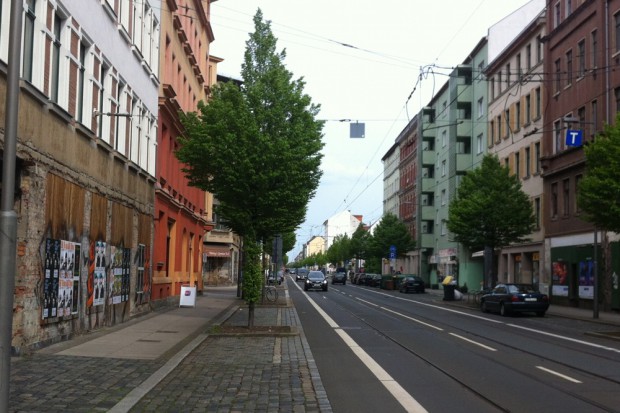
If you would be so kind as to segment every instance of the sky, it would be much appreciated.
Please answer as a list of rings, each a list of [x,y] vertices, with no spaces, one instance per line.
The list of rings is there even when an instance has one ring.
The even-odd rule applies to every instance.
[[[249,34],[254,31],[253,18],[260,7],[264,20],[270,21],[273,34],[278,39],[277,51],[286,50],[285,65],[295,79],[303,78],[306,83],[304,90],[321,109],[317,119],[324,120],[322,178],[315,196],[309,203],[305,221],[296,232],[296,246],[287,254],[291,261],[312,237],[324,235],[322,223],[337,213],[347,210],[356,215],[362,215],[364,224],[373,225],[383,215],[383,164],[381,160],[411,118],[430,101],[436,91],[444,85],[452,68],[461,63],[487,33],[488,28],[526,4],[530,0],[384,0],[380,2],[367,0],[218,0],[211,4],[211,22],[215,38],[211,46],[211,54],[225,60],[218,65],[218,73],[240,79],[241,64]],[[364,123],[365,138],[350,138],[350,123]]]

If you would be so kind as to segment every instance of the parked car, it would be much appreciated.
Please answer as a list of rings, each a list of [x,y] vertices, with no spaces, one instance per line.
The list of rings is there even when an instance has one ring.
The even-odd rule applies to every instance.
[[[368,285],[372,287],[380,287],[381,285],[382,275],[380,274],[372,274],[370,278],[368,279],[367,280],[367,285]]]
[[[498,285],[489,292],[480,298],[480,305],[483,312],[493,311],[498,312],[503,316],[518,312],[532,312],[540,317],[544,316],[549,307],[549,296],[540,292],[532,284],[503,283]]]
[[[268,276],[267,283],[269,285],[274,285],[276,284],[281,285],[282,282],[284,277],[284,272],[280,270],[275,274],[271,271]]]
[[[360,278],[365,274],[363,273],[355,273],[353,277],[353,281],[352,282],[359,285]]]
[[[399,291],[402,293],[407,293],[411,292],[420,293],[425,293],[425,282],[421,277],[417,276],[406,276],[401,280],[400,285]]]
[[[307,278],[309,271],[308,269],[304,268],[298,268],[296,274],[296,281],[304,280]]]
[[[324,291],[328,291],[328,284],[327,279],[324,274],[320,271],[309,271],[307,278],[304,283],[304,290],[307,291],[311,289],[320,289]]]
[[[374,274],[370,273],[363,273],[358,281],[358,284],[361,285],[370,285],[370,281],[372,278]]]
[[[341,283],[339,284],[346,285],[347,279],[346,272],[337,272],[332,275],[332,279],[331,283],[334,284]]]

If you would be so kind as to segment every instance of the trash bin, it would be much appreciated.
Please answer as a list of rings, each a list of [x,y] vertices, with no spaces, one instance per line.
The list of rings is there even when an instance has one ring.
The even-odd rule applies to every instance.
[[[383,280],[383,288],[387,290],[394,290],[394,281],[391,279],[385,279],[387,280]]]
[[[444,294],[443,300],[446,301],[454,301],[455,299],[455,293],[456,285],[452,284],[448,284],[443,286]]]

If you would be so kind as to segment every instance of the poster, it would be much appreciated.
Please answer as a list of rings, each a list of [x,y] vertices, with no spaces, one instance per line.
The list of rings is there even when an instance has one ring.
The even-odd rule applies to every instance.
[[[129,286],[130,280],[129,276],[130,270],[130,249],[126,248],[111,246],[111,274],[109,284],[109,302],[112,304],[118,304],[127,301],[129,297]]]
[[[562,261],[557,261],[552,263],[552,296],[568,296],[568,277],[567,264]]]
[[[94,267],[93,284],[94,288],[93,295],[93,306],[104,305],[105,301],[106,285],[106,261],[105,257],[106,249],[106,243],[102,241],[96,241],[95,244]]]
[[[57,317],[59,277],[60,255],[60,241],[58,240],[47,238],[45,246],[44,275],[43,290],[43,301],[42,318],[44,319]]]
[[[58,286],[57,316],[61,317],[70,315],[72,306],[73,296],[73,274],[75,262],[75,244],[72,242],[61,240],[59,273]]]
[[[594,299],[594,267],[595,263],[589,259],[587,260],[579,262],[579,297],[587,299]]]
[[[77,314],[79,306],[80,288],[80,280],[81,258],[81,248],[80,244],[76,243],[74,245],[74,261],[73,272],[72,295],[70,310],[71,314]]]

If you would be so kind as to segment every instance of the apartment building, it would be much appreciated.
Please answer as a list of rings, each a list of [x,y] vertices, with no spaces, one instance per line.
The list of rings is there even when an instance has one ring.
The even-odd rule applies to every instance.
[[[586,170],[583,146],[603,130],[604,124],[615,124],[616,115],[620,108],[620,72],[614,69],[620,62],[620,1],[565,1],[547,0],[546,35],[544,39],[544,71],[547,77],[543,103],[543,156],[541,160],[544,186],[543,218],[548,266],[552,285],[551,295],[554,303],[588,308],[593,306],[595,276],[600,282],[600,295],[612,309],[620,309],[620,292],[617,281],[613,285],[612,274],[620,272],[618,235],[595,229],[593,225],[583,220],[577,202],[579,182]],[[581,143],[567,138],[568,131],[581,131]],[[606,273],[595,271],[597,266]]]
[[[538,15],[488,65],[484,72],[488,80],[489,91],[488,118],[489,131],[486,144],[489,152],[496,155],[502,163],[510,169],[511,173],[519,178],[523,190],[530,198],[536,219],[536,231],[529,236],[529,242],[517,245],[512,245],[496,252],[498,258],[497,278],[501,282],[537,283],[541,289],[546,292],[550,283],[549,273],[545,271],[544,234],[542,223],[543,189],[543,180],[540,159],[542,155],[543,116],[542,112],[544,84],[543,45],[542,40],[545,34],[545,18],[544,5],[541,5]],[[502,21],[489,29],[489,33],[502,30],[506,21]],[[512,18],[523,19],[517,13]],[[506,20],[511,23],[510,17]]]
[[[196,286],[200,292],[203,288],[203,266],[208,259],[225,259],[231,256],[231,249],[214,246],[205,246],[203,242],[206,232],[214,227],[212,212],[212,195],[189,185],[182,171],[183,166],[177,159],[174,153],[178,146],[177,138],[183,132],[179,114],[185,112],[194,112],[198,110],[198,102],[207,102],[211,86],[216,82],[217,63],[222,60],[210,56],[210,44],[215,39],[210,22],[210,11],[211,1],[189,0],[168,0],[162,3],[161,22],[161,38],[162,52],[159,58],[161,77],[159,92],[159,123],[155,204],[155,216],[154,265],[152,299],[165,299],[179,295],[182,285]]]
[[[160,13],[160,1],[121,2],[110,0],[25,0],[24,5],[19,117],[17,128],[15,209],[18,219],[12,350],[16,353],[62,340],[85,331],[121,323],[142,312],[150,311],[154,199],[159,76],[158,69]],[[10,8],[19,3],[5,1],[0,4],[0,73],[0,88],[5,92]],[[2,106],[0,112],[3,123],[5,110]]]

